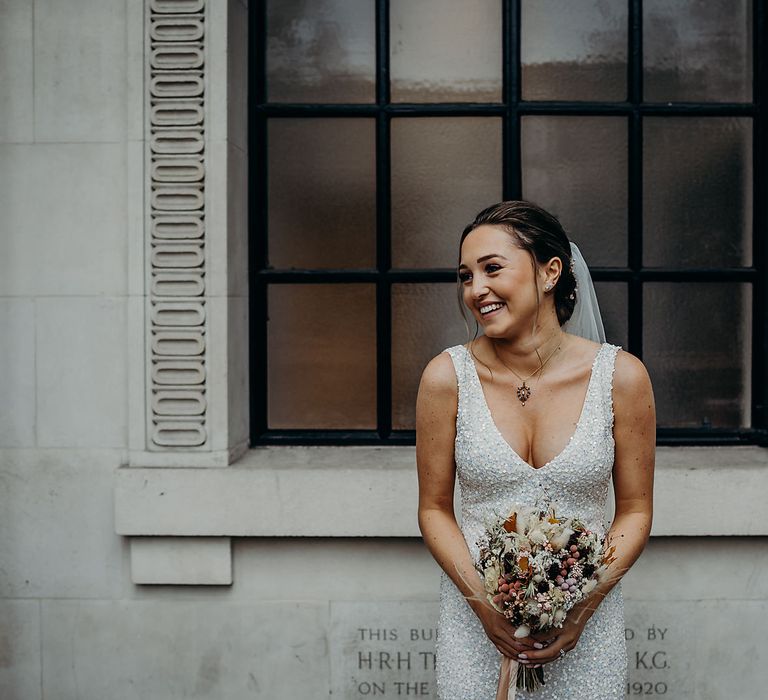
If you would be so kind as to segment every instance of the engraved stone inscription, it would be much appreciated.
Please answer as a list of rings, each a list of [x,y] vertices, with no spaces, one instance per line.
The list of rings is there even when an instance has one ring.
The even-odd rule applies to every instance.
[[[333,602],[331,608],[330,657],[333,696],[350,700],[372,697],[381,698],[437,698],[434,676],[436,655],[438,604],[417,602]],[[625,632],[629,669],[626,693],[628,698],[661,696],[665,700],[677,700],[695,697],[695,668],[696,655],[692,649],[696,639],[694,603],[627,601]]]
[[[671,612],[667,616],[667,605],[658,602],[646,603],[639,601],[627,601],[625,634],[629,668],[626,692],[627,698],[652,697],[662,697],[666,700],[694,697],[693,691],[690,647],[685,646],[691,632],[686,630],[685,615]]]
[[[336,603],[332,604],[331,635],[331,676],[333,696],[351,700],[363,698],[437,698],[434,681],[436,629],[438,606],[433,603],[409,602],[399,603],[377,602],[373,603]]]

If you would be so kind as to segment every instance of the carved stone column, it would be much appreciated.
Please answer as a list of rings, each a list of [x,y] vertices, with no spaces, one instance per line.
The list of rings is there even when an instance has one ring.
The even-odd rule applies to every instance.
[[[191,474],[206,466],[215,472],[244,454],[248,448],[247,337],[247,5],[239,0],[144,0],[144,241],[144,312],[132,315],[131,335],[145,340],[143,358],[137,350],[134,379],[143,378],[143,396],[135,388],[131,423],[132,447],[128,466],[118,469],[116,484],[140,472]],[[131,576],[136,584],[228,585],[232,583],[231,540],[224,531],[182,532],[177,526],[195,507],[170,500],[191,485],[188,478],[172,487],[157,489],[147,481],[143,496],[128,509],[137,527],[116,530],[131,537]],[[167,504],[164,522],[158,525],[145,518],[146,506],[157,497]],[[218,488],[208,494],[217,502]]]
[[[207,419],[207,391],[206,224],[205,198],[206,176],[206,126],[205,122],[206,78],[206,29],[204,0],[149,0],[148,13],[146,109],[148,122],[147,155],[149,183],[148,222],[148,288],[147,303],[148,336],[147,350],[148,450],[206,449],[208,440]]]

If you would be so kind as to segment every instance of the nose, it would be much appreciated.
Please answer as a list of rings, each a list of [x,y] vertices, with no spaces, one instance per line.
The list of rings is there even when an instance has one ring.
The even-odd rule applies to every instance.
[[[472,282],[471,289],[473,302],[477,302],[487,295],[488,290],[487,286],[484,281],[483,278],[473,277]]]

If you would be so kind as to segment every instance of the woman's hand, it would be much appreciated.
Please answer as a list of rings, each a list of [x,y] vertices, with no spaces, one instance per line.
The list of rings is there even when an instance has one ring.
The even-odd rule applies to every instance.
[[[530,637],[516,638],[515,633],[516,629],[506,617],[498,611],[485,608],[478,615],[488,637],[500,653],[511,658],[516,661],[524,659],[519,659],[519,654],[544,649],[544,642]]]
[[[568,652],[575,647],[592,612],[582,604],[576,606],[568,613],[562,627],[543,633],[533,634],[531,640],[543,643],[544,647],[540,649],[536,648],[531,651],[523,650],[518,662],[531,667],[536,667],[562,658],[560,651]]]

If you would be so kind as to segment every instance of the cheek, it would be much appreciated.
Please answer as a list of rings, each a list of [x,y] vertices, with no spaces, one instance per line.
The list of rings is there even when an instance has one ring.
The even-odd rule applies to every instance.
[[[510,298],[513,298],[522,303],[535,303],[537,293],[534,285],[534,281],[530,279],[521,280],[510,286]]]

